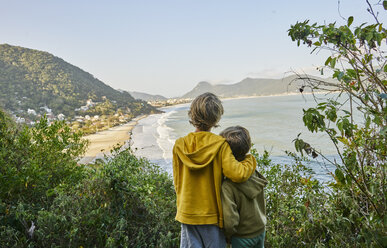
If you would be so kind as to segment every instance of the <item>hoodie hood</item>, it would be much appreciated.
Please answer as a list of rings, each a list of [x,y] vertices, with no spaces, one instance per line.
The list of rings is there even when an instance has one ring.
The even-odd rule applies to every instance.
[[[246,197],[250,199],[254,199],[259,193],[261,193],[264,188],[267,184],[268,182],[266,178],[256,170],[255,170],[253,174],[251,176],[246,182],[242,183],[234,183],[234,184],[238,190],[242,192]]]
[[[225,141],[224,137],[217,135],[210,132],[193,132],[184,137],[178,139],[175,144],[175,148],[178,156],[180,160],[182,160],[183,164],[189,168],[194,170],[203,168],[212,162],[214,158]]]

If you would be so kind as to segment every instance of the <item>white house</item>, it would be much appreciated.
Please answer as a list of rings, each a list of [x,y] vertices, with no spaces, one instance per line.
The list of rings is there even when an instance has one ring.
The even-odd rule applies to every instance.
[[[57,119],[61,121],[65,119],[65,115],[61,113],[59,114],[58,114],[57,118],[59,118]]]
[[[33,109],[29,109],[28,107],[27,113],[29,114],[36,115],[36,111]]]

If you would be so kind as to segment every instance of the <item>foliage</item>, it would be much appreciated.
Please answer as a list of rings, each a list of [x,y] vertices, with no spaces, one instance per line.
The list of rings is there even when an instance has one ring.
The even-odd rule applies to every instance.
[[[32,222],[40,209],[48,208],[55,197],[55,193],[54,189],[70,186],[78,183],[83,177],[83,167],[77,165],[76,159],[85,149],[86,142],[81,140],[81,134],[70,132],[70,128],[66,126],[64,122],[55,122],[50,126],[46,118],[42,118],[38,124],[32,128],[16,126],[4,112],[0,111],[0,125],[1,129],[0,142],[0,211],[1,235],[6,240],[14,236],[18,236],[15,241],[22,242],[26,241],[26,232],[30,227]],[[8,245],[0,245],[4,248]]]
[[[323,186],[320,182],[313,178],[313,171],[309,167],[304,165],[305,161],[299,158],[294,154],[289,153],[294,159],[294,163],[290,165],[286,164],[273,164],[269,158],[269,154],[265,151],[263,155],[259,155],[255,149],[252,149],[252,154],[257,158],[257,169],[269,180],[265,190],[267,221],[265,247],[309,247],[313,246],[318,247],[324,246],[329,238],[323,225],[323,220],[326,208],[329,203],[327,194],[325,195]]]
[[[49,198],[51,194],[50,190],[63,184],[76,184],[82,177],[81,173],[82,167],[76,165],[76,158],[84,152],[86,141],[81,140],[81,134],[70,132],[70,128],[62,122],[55,122],[49,125],[46,118],[42,118],[38,124],[32,128],[23,127],[19,127],[7,121],[8,117],[4,113],[0,111],[2,132],[0,137],[1,153],[0,151],[1,176],[2,182],[0,185],[0,197],[10,203],[14,203],[23,198],[28,198],[31,204],[37,204],[37,208],[45,206],[41,203],[41,198]]]
[[[37,243],[43,247],[51,244],[60,247],[63,243],[73,247],[89,247],[93,246],[102,247],[136,247],[145,246],[172,247],[177,245],[179,235],[179,227],[174,220],[175,209],[174,192],[172,182],[167,174],[154,165],[145,160],[136,158],[129,149],[118,153],[112,160],[99,165],[99,169],[92,170],[91,177],[78,184],[72,191],[60,193],[50,208],[39,212],[37,223],[38,228],[36,236]]]
[[[257,168],[268,180],[268,184],[265,189],[267,221],[265,247],[379,247],[378,241],[367,228],[375,223],[364,223],[366,221],[362,215],[354,205],[353,199],[346,192],[340,191],[336,191],[334,187],[326,185],[313,178],[313,170],[307,165],[308,161],[303,158],[299,158],[294,154],[288,153],[295,161],[290,164],[276,164],[272,163],[267,152],[261,155],[259,155],[254,148],[251,153],[256,157],[258,163]],[[367,227],[357,228],[358,222],[363,222]],[[384,238],[378,236],[379,240]]]
[[[35,126],[31,128],[17,126],[4,112],[0,111],[0,242],[0,247],[143,247],[175,247],[179,241],[179,227],[174,218],[176,210],[172,180],[166,172],[162,172],[160,168],[144,159],[138,159],[128,149],[120,152],[117,148],[113,157],[92,166],[77,165],[77,159],[82,153],[86,144],[80,138],[80,133],[72,133],[69,127],[63,122],[56,122],[50,125],[44,118]]]
[[[306,127],[312,132],[324,132],[329,136],[335,146],[340,159],[336,161],[329,160],[309,144],[298,137],[295,141],[296,149],[315,156],[320,155],[337,168],[333,175],[335,182],[329,186],[333,192],[329,199],[336,204],[336,211],[329,212],[332,218],[337,218],[341,215],[341,219],[332,219],[333,223],[342,225],[347,231],[346,235],[342,234],[340,245],[359,246],[387,246],[386,231],[386,187],[387,123],[387,58],[382,44],[386,41],[387,31],[373,13],[371,4],[368,11],[375,16],[376,23],[369,25],[364,23],[357,27],[351,27],[354,17],[349,17],[346,25],[338,26],[334,23],[325,25],[311,24],[307,21],[297,23],[290,28],[289,35],[298,45],[302,43],[314,48],[312,52],[325,48],[333,54],[327,58],[324,66],[320,68],[321,74],[324,70],[332,70],[333,77],[338,83],[326,82],[301,76],[307,86],[315,90],[338,91],[339,98],[336,93],[324,101],[320,101],[316,107],[304,110],[303,120]],[[327,232],[332,233],[333,226],[328,226]]]

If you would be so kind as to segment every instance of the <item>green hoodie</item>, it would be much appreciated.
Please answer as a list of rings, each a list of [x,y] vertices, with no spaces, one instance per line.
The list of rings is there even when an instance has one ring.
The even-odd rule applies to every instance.
[[[265,230],[266,221],[266,212],[264,192],[264,187],[266,186],[267,182],[266,178],[261,175],[258,171],[254,171],[251,177],[245,183],[235,183],[228,179],[223,182],[222,187],[221,195],[224,220],[224,228],[226,236],[229,237],[233,236],[243,238],[254,238]]]

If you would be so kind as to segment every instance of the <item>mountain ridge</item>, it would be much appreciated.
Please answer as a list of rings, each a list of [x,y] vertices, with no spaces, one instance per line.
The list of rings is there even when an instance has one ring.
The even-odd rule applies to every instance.
[[[298,80],[298,75],[291,75],[281,79],[259,78],[252,78],[248,77],[239,82],[232,84],[210,84],[209,82],[203,81],[199,82],[192,90],[186,93],[179,98],[186,99],[192,99],[201,94],[207,92],[213,93],[222,98],[250,97],[253,96],[265,96],[300,92],[300,89],[304,84],[302,80]],[[322,79],[318,77],[312,76],[307,76],[314,79]],[[303,88],[307,93],[311,89]],[[323,79],[326,80],[331,81],[330,79]]]
[[[169,99],[161,95],[157,94],[155,95],[142,92],[134,91],[129,91],[130,95],[134,97],[136,99],[140,99],[146,101],[164,101]]]

